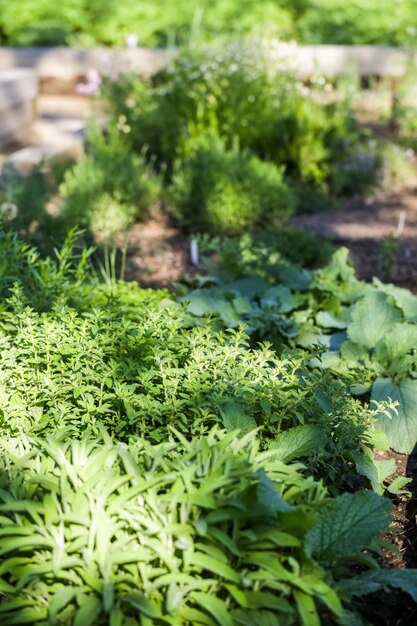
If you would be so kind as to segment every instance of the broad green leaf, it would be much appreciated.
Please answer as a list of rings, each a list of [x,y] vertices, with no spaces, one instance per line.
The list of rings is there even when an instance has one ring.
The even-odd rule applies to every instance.
[[[227,431],[240,430],[240,434],[243,435],[258,427],[253,417],[245,412],[241,405],[233,400],[229,400],[224,405],[222,411],[222,421]]]
[[[347,493],[334,499],[323,511],[317,524],[307,535],[307,544],[311,552],[319,561],[327,563],[335,562],[348,555],[359,551],[369,545],[376,535],[389,525],[392,506],[390,501],[372,492],[363,491],[356,493]]]
[[[257,276],[250,277],[245,277],[226,284],[223,288],[226,291],[232,292],[250,299],[252,299],[263,294],[270,286],[268,282]]]
[[[318,426],[310,424],[305,424],[289,429],[278,434],[274,442],[270,445],[270,449],[273,449],[279,459],[285,462],[290,462],[295,459],[319,452],[325,447],[326,441],[326,436],[322,428]]]
[[[409,321],[413,321],[417,322],[417,296],[407,289],[398,287],[391,284],[385,284],[375,277],[373,282],[377,289],[393,297],[397,306],[402,309],[405,319]]]
[[[396,323],[393,327],[378,343],[375,350],[375,358],[382,362],[388,366],[396,359],[403,357],[411,351],[417,349],[417,325],[414,325],[406,323]]]
[[[410,596],[417,604],[417,569],[382,569],[365,572],[352,578],[344,581],[339,582],[337,586],[339,593],[349,598],[352,596],[363,596],[380,591],[381,589],[388,590],[394,588],[399,589]]]
[[[202,316],[206,314],[218,314],[226,326],[234,326],[240,322],[240,316],[236,311],[231,303],[227,301],[223,292],[219,289],[214,288],[205,290],[200,289],[192,291],[184,298],[188,303],[188,311],[196,316]]]
[[[378,402],[388,401],[397,402],[396,413],[390,411],[388,415],[380,413],[378,416],[378,427],[386,433],[391,447],[398,452],[408,454],[412,452],[417,443],[417,380],[407,379],[398,384],[389,378],[375,380],[372,390],[372,399]]]
[[[287,313],[292,311],[296,306],[296,301],[291,291],[288,287],[281,286],[277,286],[266,290],[262,297],[261,302],[262,306],[277,307],[278,311],[282,313]]]
[[[348,362],[348,364],[354,367],[360,365],[370,366],[369,359],[369,353],[366,347],[357,343],[350,341],[345,341],[341,346],[340,351],[341,357]]]
[[[379,341],[384,338],[386,334],[392,330],[394,324],[401,320],[401,313],[390,300],[386,295],[380,292],[369,292],[364,297],[353,309],[351,316],[351,321],[347,329],[348,336],[351,341],[357,344],[362,345],[370,349],[374,348]]]
[[[326,328],[331,328],[343,330],[347,327],[347,322],[344,320],[335,316],[331,313],[327,311],[319,311],[316,316],[316,321],[317,325]]]
[[[395,495],[400,495],[405,494],[409,496],[411,495],[411,490],[404,488],[411,483],[413,479],[402,476],[397,476],[387,487],[387,491]]]

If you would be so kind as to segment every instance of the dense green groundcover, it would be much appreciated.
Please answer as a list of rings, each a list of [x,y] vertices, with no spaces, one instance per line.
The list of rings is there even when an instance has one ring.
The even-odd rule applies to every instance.
[[[406,480],[388,480],[395,469],[389,462],[374,462],[372,449],[388,445],[378,426],[378,412],[351,396],[351,386],[360,382],[363,372],[352,375],[341,367],[337,377],[315,365],[323,349],[280,345],[271,331],[274,344],[256,344],[252,331],[231,322],[254,305],[256,297],[237,296],[230,287],[218,311],[203,312],[207,290],[177,298],[165,291],[142,290],[137,284],[109,280],[100,284],[89,266],[90,251],[76,249],[77,232],[71,232],[62,250],[46,260],[9,230],[0,235],[0,345],[0,613],[2,625],[29,624],[67,626],[202,625],[213,626],[304,626],[368,624],[361,616],[362,597],[382,589],[397,588],[417,601],[417,571],[381,570],[376,559],[382,545],[380,534],[390,523],[391,502],[381,494],[400,493]],[[293,285],[269,286],[268,303],[275,299],[276,336],[283,330],[280,315],[293,298],[303,310],[308,288],[326,318],[336,319],[334,309],[326,310],[325,286],[333,283],[336,295],[359,289],[339,251],[328,267],[311,275],[274,257],[274,267],[280,276],[292,277]],[[415,299],[406,292],[397,292],[396,324],[400,326],[398,297],[409,322]],[[248,260],[254,268],[261,259],[255,249]],[[255,282],[262,288],[267,278],[257,275]],[[359,333],[358,314],[352,313],[353,323]],[[378,294],[393,288],[381,286],[374,291]],[[270,276],[272,264],[261,263]]]
[[[115,45],[123,44],[125,35],[136,33],[141,44],[151,46],[194,42],[231,34],[269,34],[308,43],[365,44],[400,45],[415,43],[417,24],[414,0],[287,0],[191,0],[178,0],[174,3],[168,0],[118,0],[67,0],[60,8],[51,0],[0,0],[0,43],[10,45],[94,45],[100,43]]]

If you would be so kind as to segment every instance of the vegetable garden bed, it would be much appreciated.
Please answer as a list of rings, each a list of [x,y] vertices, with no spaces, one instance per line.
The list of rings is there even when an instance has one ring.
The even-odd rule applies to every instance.
[[[399,114],[401,100],[390,114],[397,128],[388,147],[343,98],[326,96],[337,86],[320,76],[305,82],[293,76],[273,40],[186,50],[170,65],[146,80],[124,75],[101,84],[108,120],[105,132],[97,124],[89,130],[87,150],[77,163],[38,168],[24,183],[9,175],[1,179],[0,282],[0,623],[69,626],[325,626],[412,625],[417,611],[417,572],[414,545],[415,473],[413,454],[417,438],[417,294],[377,278],[367,283],[357,277],[345,249],[310,232],[288,226],[291,213],[347,204],[346,196],[372,194],[384,174],[415,167],[402,142],[415,140],[414,118]],[[386,247],[384,272],[393,271],[393,251]],[[149,262],[157,266],[162,255],[165,265],[145,274]],[[84,89],[100,87],[97,74]],[[189,262],[189,239],[193,240],[193,265]],[[394,553],[385,540],[390,539],[400,550]],[[403,533],[392,535],[392,520]]]

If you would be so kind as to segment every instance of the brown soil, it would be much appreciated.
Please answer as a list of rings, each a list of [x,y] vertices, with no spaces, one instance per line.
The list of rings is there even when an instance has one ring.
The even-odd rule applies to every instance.
[[[161,212],[157,212],[145,223],[136,223],[129,232],[127,241],[128,249],[126,268],[126,280],[137,280],[141,286],[154,288],[163,287],[168,287],[174,282],[194,273],[197,269],[191,264],[190,251],[190,239],[170,222],[169,218]]]
[[[340,210],[327,211],[310,215],[299,215],[292,218],[291,224],[308,229],[320,235],[330,236],[336,245],[344,245],[349,249],[357,268],[358,276],[369,281],[374,275],[417,292],[417,177],[407,181],[400,187],[389,192],[383,192],[372,198],[355,198],[345,201]],[[405,219],[404,227],[401,229],[401,221]],[[390,261],[390,251],[394,258]]]

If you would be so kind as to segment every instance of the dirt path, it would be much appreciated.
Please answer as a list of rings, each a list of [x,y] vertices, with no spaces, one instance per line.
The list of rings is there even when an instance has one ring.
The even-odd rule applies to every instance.
[[[356,265],[359,276],[364,279],[369,280],[375,275],[417,292],[417,176],[391,192],[380,193],[374,198],[367,199],[357,198],[345,201],[341,209],[306,215],[295,216],[291,221],[292,225],[306,228],[318,234],[330,236],[336,245],[344,245],[349,248]],[[388,266],[384,273],[384,265]],[[404,219],[405,223],[401,226]]]

